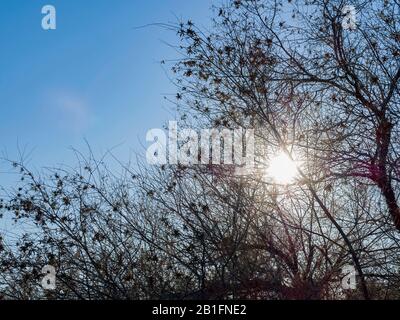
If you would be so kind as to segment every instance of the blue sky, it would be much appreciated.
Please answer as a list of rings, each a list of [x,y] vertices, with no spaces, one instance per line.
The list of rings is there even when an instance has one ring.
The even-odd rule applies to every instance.
[[[145,134],[150,128],[161,127],[165,121],[174,119],[174,114],[168,111],[171,106],[162,98],[166,94],[174,94],[174,89],[158,61],[177,57],[177,53],[161,41],[177,43],[177,37],[173,34],[156,27],[137,29],[136,27],[155,22],[176,22],[177,18],[190,19],[202,26],[208,26],[211,15],[210,7],[215,1],[205,0],[47,0],[0,0],[0,40],[2,44],[0,54],[0,151],[12,158],[17,156],[18,147],[32,151],[32,166],[48,166],[72,162],[73,156],[70,147],[83,148],[85,138],[99,154],[115,146],[121,145],[113,152],[124,160],[131,151],[144,152]],[[41,27],[41,8],[48,4],[54,5],[57,11],[57,30],[44,31]],[[0,167],[0,184],[7,179]]]

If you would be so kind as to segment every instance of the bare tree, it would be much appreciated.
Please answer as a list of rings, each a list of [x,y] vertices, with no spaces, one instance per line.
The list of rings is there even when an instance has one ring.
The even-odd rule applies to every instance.
[[[396,17],[400,10],[398,2],[378,1],[353,1],[357,11],[356,30],[343,29],[344,1],[276,1],[236,0],[214,9],[215,19],[212,31],[197,28],[191,20],[175,25],[162,25],[178,33],[182,57],[172,68],[178,88],[176,104],[182,116],[181,124],[197,128],[252,128],[256,134],[256,168],[248,176],[236,176],[231,165],[167,165],[152,167],[142,163],[124,166],[120,174],[108,169],[104,159],[85,158],[78,154],[78,167],[48,170],[44,175],[36,175],[21,163],[14,163],[21,176],[21,183],[1,203],[1,209],[14,217],[18,224],[32,228],[11,248],[3,238],[0,289],[4,298],[153,299],[199,298],[316,299],[374,298],[381,299],[399,297],[392,288],[398,286],[400,212],[398,203],[399,181],[398,161],[399,99],[398,82],[400,75],[400,33]],[[265,179],[265,172],[272,157],[280,151],[299,163],[297,179],[284,185]],[[58,289],[53,292],[44,292],[40,287],[40,268],[45,264],[55,265],[57,272]],[[359,278],[357,290],[347,291],[341,287],[340,271],[347,263],[355,266]]]

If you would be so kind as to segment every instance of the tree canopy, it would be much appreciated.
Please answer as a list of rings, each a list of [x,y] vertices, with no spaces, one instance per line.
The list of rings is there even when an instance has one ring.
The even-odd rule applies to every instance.
[[[400,120],[399,80],[400,76],[400,3],[396,1],[352,1],[356,14],[356,28],[344,28],[346,2],[334,0],[294,0],[284,1],[234,0],[215,8],[212,28],[207,30],[190,21],[158,25],[177,33],[179,60],[171,61],[172,78],[177,87],[176,97],[173,101],[181,117],[180,124],[196,128],[246,128],[255,131],[255,168],[246,175],[236,175],[231,165],[172,165],[150,166],[139,159],[136,165],[121,165],[122,171],[110,170],[105,160],[77,154],[79,160],[75,168],[55,168],[36,175],[21,161],[12,163],[22,180],[0,203],[3,214],[32,229],[18,237],[13,247],[4,236],[1,240],[0,293],[3,298],[112,299],[233,299],[244,298],[267,299],[376,299],[399,298],[400,272],[400,210],[399,206]],[[279,152],[298,164],[296,177],[292,182],[281,184],[265,177],[270,162]],[[51,291],[40,288],[41,268],[49,264],[57,269],[57,290]],[[345,265],[353,265],[357,273],[357,287],[353,290],[342,289],[341,272]]]

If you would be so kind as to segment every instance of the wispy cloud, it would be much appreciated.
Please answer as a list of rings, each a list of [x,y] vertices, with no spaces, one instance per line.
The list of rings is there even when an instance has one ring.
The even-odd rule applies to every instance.
[[[89,105],[85,99],[78,94],[68,91],[57,91],[59,92],[54,92],[48,95],[46,106],[46,111],[55,125],[65,130],[65,129],[73,133],[78,134],[82,133],[90,125],[91,115]]]

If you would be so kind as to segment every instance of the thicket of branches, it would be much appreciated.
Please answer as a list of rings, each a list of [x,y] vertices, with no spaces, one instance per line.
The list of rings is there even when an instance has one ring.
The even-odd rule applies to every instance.
[[[34,174],[21,161],[13,164],[21,177],[21,183],[1,201],[0,207],[5,216],[12,216],[18,225],[30,226],[30,232],[23,233],[13,247],[3,236],[1,245],[0,290],[3,298],[113,299],[242,298],[277,299],[382,299],[399,297],[400,272],[399,144],[400,6],[398,1],[351,1],[357,10],[357,30],[345,30],[342,26],[344,1],[242,1],[236,0],[214,9],[215,21],[211,31],[198,28],[190,21],[174,25],[162,25],[178,34],[181,58],[172,68],[177,87],[176,104],[182,116],[181,123],[199,128],[253,128],[256,133],[256,170],[247,176],[235,176],[229,165],[170,165],[150,167],[144,163],[124,167],[120,173],[108,169],[106,161],[82,156],[76,168],[51,169],[40,175]],[[299,176],[295,182],[284,186],[266,181],[264,173],[269,159],[280,150],[300,161]],[[41,266],[51,264],[57,269],[57,290],[45,291],[40,287]],[[340,270],[349,263],[358,271],[357,289],[348,291],[341,289]]]

